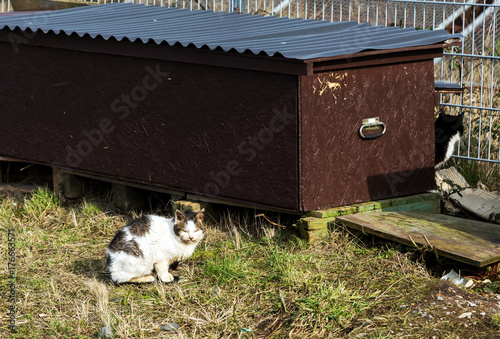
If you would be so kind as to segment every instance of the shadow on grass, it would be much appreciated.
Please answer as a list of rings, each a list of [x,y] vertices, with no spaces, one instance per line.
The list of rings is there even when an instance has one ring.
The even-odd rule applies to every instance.
[[[111,279],[106,269],[106,258],[99,259],[95,259],[85,258],[87,259],[76,260],[72,261],[69,268],[73,273],[77,275],[86,277],[91,279],[94,278],[103,283],[112,283]]]
[[[110,275],[106,269],[106,259],[104,258],[102,259],[91,259],[77,260],[73,261],[69,267],[68,267],[74,274],[96,280],[102,283],[108,284],[112,284],[116,286],[122,285],[124,284],[117,284],[112,281]],[[179,263],[175,262],[169,267],[173,274],[177,270]],[[177,274],[174,278],[174,283],[178,282],[180,277]],[[136,285],[141,285],[141,283],[130,283]]]

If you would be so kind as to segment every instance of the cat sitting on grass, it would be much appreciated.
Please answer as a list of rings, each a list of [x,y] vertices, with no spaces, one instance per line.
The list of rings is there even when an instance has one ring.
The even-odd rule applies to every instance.
[[[167,283],[175,279],[168,269],[172,266],[177,266],[178,262],[188,259],[193,253],[197,245],[204,236],[204,227],[203,223],[204,209],[198,212],[182,212],[177,210],[174,217],[170,219],[154,215],[146,215],[137,219],[117,232],[107,249],[107,268],[111,275],[111,279],[116,283],[135,283],[152,282],[156,281],[154,271],[161,282]]]

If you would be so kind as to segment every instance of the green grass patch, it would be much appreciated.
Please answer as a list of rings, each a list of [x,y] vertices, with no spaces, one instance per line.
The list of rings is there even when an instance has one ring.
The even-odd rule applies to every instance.
[[[45,188],[40,188],[34,193],[33,193],[30,199],[26,199],[22,207],[22,211],[23,215],[36,219],[49,213],[57,208],[59,204],[59,200],[55,194],[49,191]]]

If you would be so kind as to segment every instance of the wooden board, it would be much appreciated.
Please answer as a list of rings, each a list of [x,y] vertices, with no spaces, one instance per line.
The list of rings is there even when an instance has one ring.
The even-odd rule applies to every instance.
[[[441,170],[436,173],[436,182],[443,192],[451,193],[448,198],[454,205],[487,221],[495,222],[500,224],[500,195],[478,188],[470,188],[469,185],[463,176],[453,167]],[[460,193],[452,193],[453,188],[460,188]],[[449,183],[451,182],[455,183],[455,187],[452,187]]]
[[[348,226],[373,235],[412,246],[413,242],[420,246],[431,246],[435,248],[438,254],[447,257],[469,264],[480,267],[500,261],[500,227],[495,224],[430,213],[416,212],[375,212],[371,213],[362,213],[339,217],[335,220]]]

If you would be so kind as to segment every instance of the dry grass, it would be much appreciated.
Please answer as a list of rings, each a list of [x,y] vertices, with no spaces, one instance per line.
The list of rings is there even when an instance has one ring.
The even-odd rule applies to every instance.
[[[472,337],[494,337],[499,321],[493,310],[486,310],[485,316],[474,315],[472,319],[459,319],[457,313],[447,317],[436,305],[436,294],[448,288],[431,274],[423,263],[411,259],[418,253],[393,244],[377,243],[374,239],[355,236],[340,228],[333,230],[329,240],[312,246],[296,238],[290,231],[277,228],[245,211],[227,214],[220,223],[208,225],[207,236],[190,260],[181,265],[176,273],[181,278],[176,284],[114,285],[105,271],[105,250],[115,231],[122,227],[129,216],[113,212],[101,201],[84,200],[74,203],[62,203],[50,193],[42,191],[16,203],[23,205],[18,212],[13,205],[14,201],[7,197],[0,204],[1,239],[0,253],[6,253],[6,228],[14,228],[16,236],[17,292],[17,333],[13,338],[43,338],[54,337],[95,338],[100,329],[106,325],[112,326],[117,338],[159,338],[168,336],[160,327],[173,322],[181,325],[175,338],[335,338],[344,336],[366,338],[403,337],[430,337],[437,334],[439,338]],[[0,285],[2,299],[7,295],[10,278],[6,273],[6,260],[1,260],[2,275]],[[7,337],[7,302],[0,304],[1,319],[0,336]],[[289,226],[286,218],[280,219],[274,219]],[[438,275],[445,269],[439,267]]]

